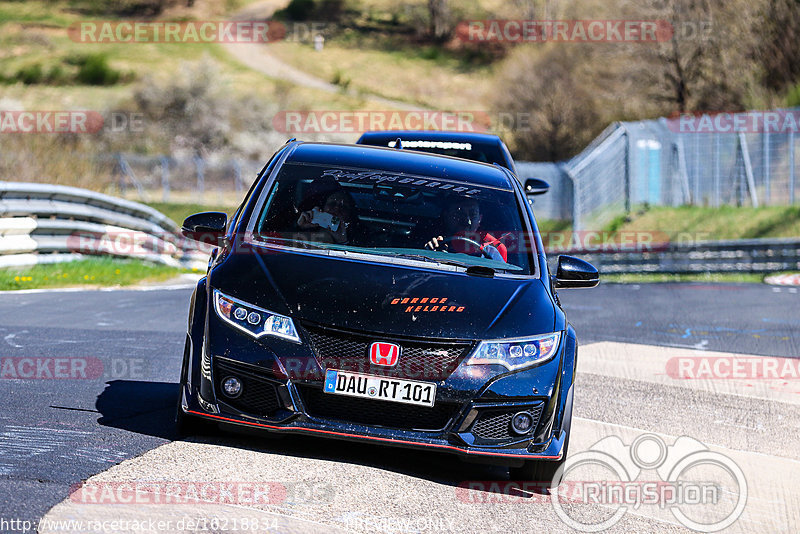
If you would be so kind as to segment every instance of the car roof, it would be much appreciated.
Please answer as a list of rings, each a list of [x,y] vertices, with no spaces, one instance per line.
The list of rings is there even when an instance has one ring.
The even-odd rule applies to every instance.
[[[436,141],[471,142],[493,144],[503,144],[502,140],[496,135],[492,134],[471,132],[438,131],[392,130],[385,131],[372,131],[363,133],[357,143],[358,144],[368,141],[373,142],[386,142],[394,140],[399,137],[411,140]]]
[[[458,158],[409,150],[403,150],[364,145],[356,145],[310,142],[296,142],[287,156],[286,163],[303,163],[322,164],[379,170],[473,183],[479,185],[508,190],[513,190],[509,173],[504,167]]]

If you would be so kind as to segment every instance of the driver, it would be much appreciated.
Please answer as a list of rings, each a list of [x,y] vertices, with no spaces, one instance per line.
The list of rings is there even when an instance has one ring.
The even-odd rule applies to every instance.
[[[480,254],[493,259],[507,262],[507,248],[501,241],[485,231],[480,230],[482,215],[478,201],[468,197],[460,197],[447,205],[442,213],[439,224],[439,228],[431,239],[424,244],[425,249],[459,252],[470,254]]]

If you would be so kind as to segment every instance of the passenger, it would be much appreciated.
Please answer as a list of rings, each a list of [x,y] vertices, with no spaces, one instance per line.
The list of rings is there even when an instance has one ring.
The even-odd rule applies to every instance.
[[[315,206],[310,210],[302,211],[297,221],[297,225],[300,229],[309,231],[308,240],[341,244],[348,244],[353,236],[356,219],[355,212],[355,204],[349,193],[340,188],[328,194],[321,206]]]

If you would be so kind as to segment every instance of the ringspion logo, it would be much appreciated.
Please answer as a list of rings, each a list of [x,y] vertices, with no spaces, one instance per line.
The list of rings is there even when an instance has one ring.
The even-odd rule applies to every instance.
[[[688,436],[679,436],[671,445],[656,434],[641,434],[628,445],[618,436],[606,436],[588,449],[569,456],[558,472],[551,486],[551,503],[556,514],[566,525],[579,532],[597,532],[614,527],[630,509],[641,511],[644,505],[667,509],[680,524],[692,530],[702,532],[716,532],[729,527],[738,520],[744,510],[748,495],[748,483],[742,470],[734,460],[722,453],[711,450],[701,442]],[[610,515],[598,522],[586,517],[575,503],[599,505],[609,510]]]

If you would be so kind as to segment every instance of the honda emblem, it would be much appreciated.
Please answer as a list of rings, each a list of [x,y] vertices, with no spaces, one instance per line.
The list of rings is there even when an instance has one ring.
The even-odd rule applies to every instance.
[[[379,342],[375,342],[370,345],[369,353],[371,364],[390,367],[394,367],[398,362],[400,354],[400,346],[392,343]]]

